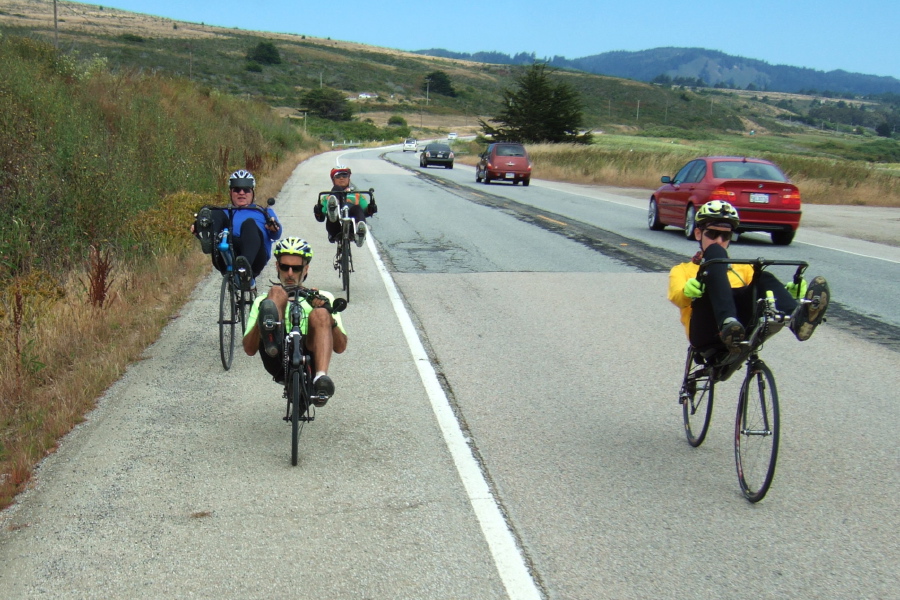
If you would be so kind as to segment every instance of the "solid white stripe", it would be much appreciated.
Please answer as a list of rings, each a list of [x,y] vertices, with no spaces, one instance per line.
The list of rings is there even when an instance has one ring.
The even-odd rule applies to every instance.
[[[370,233],[367,237],[367,245],[374,258],[417,367],[443,435],[489,547],[499,574],[510,598],[516,600],[540,600],[541,595],[531,575],[521,552],[468,444],[439,381],[391,276],[381,259]]]

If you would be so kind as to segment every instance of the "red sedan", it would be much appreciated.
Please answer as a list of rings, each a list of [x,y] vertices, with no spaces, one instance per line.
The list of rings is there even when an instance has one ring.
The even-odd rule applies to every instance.
[[[693,239],[694,216],[701,205],[712,200],[727,201],[737,209],[740,217],[740,225],[736,232],[758,231],[769,232],[775,245],[787,245],[791,243],[799,226],[801,215],[801,197],[799,191],[776,165],[766,160],[742,157],[701,157],[689,162],[673,177],[665,176],[661,178],[662,186],[651,196],[648,215],[649,229],[662,230],[668,225],[683,228],[687,239]]]

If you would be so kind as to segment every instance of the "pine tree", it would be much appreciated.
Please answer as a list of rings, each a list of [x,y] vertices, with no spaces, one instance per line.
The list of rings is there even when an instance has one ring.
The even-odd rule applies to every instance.
[[[480,119],[484,133],[491,136],[496,141],[514,141],[526,143],[591,143],[591,134],[580,132],[583,120],[582,105],[579,93],[572,87],[564,82],[552,82],[546,63],[535,63],[527,68],[517,79],[518,88],[513,90],[507,89],[502,92],[502,111],[490,121],[499,125],[495,127]]]

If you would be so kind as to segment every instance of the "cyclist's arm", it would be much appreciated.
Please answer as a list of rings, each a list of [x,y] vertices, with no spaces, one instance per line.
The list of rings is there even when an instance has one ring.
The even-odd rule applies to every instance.
[[[697,275],[698,267],[692,263],[688,262],[677,265],[670,270],[669,279],[668,299],[675,305],[680,308],[685,308],[691,305],[692,300],[685,295],[683,290],[687,280]]]
[[[259,306],[265,296],[260,296],[254,302],[247,316],[246,322],[246,326],[242,342],[243,348],[245,352],[248,356],[254,356],[258,352],[260,343],[260,335],[257,325]]]

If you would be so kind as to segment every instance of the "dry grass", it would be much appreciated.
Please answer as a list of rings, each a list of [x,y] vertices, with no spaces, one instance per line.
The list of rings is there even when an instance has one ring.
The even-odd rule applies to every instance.
[[[34,467],[44,456],[54,451],[60,438],[81,422],[105,390],[122,375],[130,363],[140,359],[144,349],[158,338],[162,329],[184,303],[199,280],[210,272],[209,259],[196,248],[187,254],[165,253],[153,261],[142,263],[140,270],[113,261],[106,299],[101,308],[91,305],[89,268],[70,274],[67,280],[56,285],[40,287],[30,281],[23,289],[32,290],[32,295],[20,303],[22,316],[18,329],[13,318],[0,319],[3,330],[0,339],[0,509],[8,505],[29,481]],[[298,152],[260,177],[258,196],[264,198],[276,195],[299,163],[321,149]],[[0,299],[0,315],[12,316],[16,297],[12,294]]]

